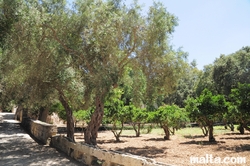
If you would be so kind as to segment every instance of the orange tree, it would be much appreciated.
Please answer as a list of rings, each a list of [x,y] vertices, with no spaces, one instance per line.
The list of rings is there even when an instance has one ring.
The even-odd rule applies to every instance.
[[[149,113],[149,116],[148,121],[151,122],[157,123],[159,124],[161,128],[163,128],[165,134],[164,139],[169,140],[170,138],[170,132],[174,133],[174,129],[175,130],[178,129],[179,129],[184,126],[185,126],[185,123],[188,122],[188,117],[186,112],[185,109],[181,108],[176,105],[162,105],[164,106],[160,106],[156,111],[152,112]],[[173,131],[171,131],[171,127],[173,130]]]
[[[127,111],[129,114],[129,118],[128,120],[131,124],[136,134],[136,137],[139,137],[141,132],[141,129],[145,126],[143,125],[147,122],[148,114],[147,110],[145,108],[141,108],[134,106],[136,105],[131,104],[127,106],[126,107]]]
[[[188,112],[191,119],[195,119],[196,122],[204,123],[205,126],[208,126],[209,137],[209,141],[211,142],[215,141],[215,139],[213,135],[213,128],[214,122],[218,121],[222,119],[222,115],[227,111],[228,107],[228,105],[223,95],[213,95],[212,92],[207,89],[206,89],[202,91],[201,95],[196,98],[190,98],[187,100],[186,107],[185,107]]]
[[[104,117],[103,122],[105,123],[112,124],[112,126],[111,130],[115,137],[117,142],[120,142],[120,137],[124,127],[124,124],[127,120],[130,115],[125,106],[124,108],[124,103],[121,99],[122,91],[118,89],[114,89],[114,90],[110,92],[109,96],[105,103],[104,110]]]
[[[240,123],[239,128],[238,128],[241,134],[244,134],[244,129],[248,129],[246,130],[250,131],[250,129],[248,126],[248,124],[250,121],[250,84],[241,84],[239,83],[237,87],[237,88],[231,90],[230,98],[231,102],[229,111],[229,118],[233,119],[233,121]]]

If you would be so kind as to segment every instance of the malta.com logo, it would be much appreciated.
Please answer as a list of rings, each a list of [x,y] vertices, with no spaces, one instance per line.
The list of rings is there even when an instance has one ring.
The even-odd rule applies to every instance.
[[[211,154],[206,154],[205,156],[201,157],[192,157],[191,155],[190,159],[190,163],[193,164],[246,164],[246,157],[227,157],[223,158],[219,157],[213,157],[213,155]]]

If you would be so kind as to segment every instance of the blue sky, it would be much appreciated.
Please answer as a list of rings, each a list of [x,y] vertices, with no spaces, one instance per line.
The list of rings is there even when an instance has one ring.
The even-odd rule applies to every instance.
[[[222,54],[228,55],[235,52],[245,46],[250,46],[250,0],[159,0],[155,2],[162,2],[167,9],[167,11],[175,15],[178,19],[179,24],[175,29],[173,36],[172,43],[176,49],[182,46],[182,50],[189,53],[189,57],[188,58],[190,62],[195,59],[199,69],[203,69],[203,66],[211,63]],[[153,0],[138,0],[139,4],[144,4],[144,11],[146,12],[149,6],[153,5]],[[132,0],[123,0],[127,4],[131,4]]]
[[[196,60],[198,65],[197,65],[199,69],[203,69],[203,66],[213,63],[216,58],[220,57],[221,53],[227,55],[235,52],[245,46],[250,46],[250,0],[158,0],[162,2],[169,12],[177,16],[179,25],[176,27],[173,36],[172,43],[176,48],[181,47],[185,51],[189,53],[188,61]],[[153,5],[153,1],[149,0],[139,0],[138,2],[145,5],[144,10],[148,10],[148,6]],[[132,0],[125,0],[128,4],[132,2]]]

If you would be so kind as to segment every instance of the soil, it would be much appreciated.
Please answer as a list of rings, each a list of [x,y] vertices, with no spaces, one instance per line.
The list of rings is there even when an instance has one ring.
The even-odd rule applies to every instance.
[[[171,165],[180,165],[182,166],[193,165],[197,166],[202,165],[224,165],[222,164],[209,163],[203,164],[190,164],[190,156],[197,157],[206,157],[206,155],[212,155],[213,158],[218,157],[222,159],[226,157],[246,157],[246,164],[238,164],[239,165],[250,165],[250,133],[248,132],[241,136],[238,132],[230,132],[219,135],[215,135],[216,141],[212,143],[208,142],[208,138],[201,135],[194,135],[185,137],[180,135],[171,135],[171,140],[164,140],[162,135],[150,134],[143,134],[139,137],[122,135],[120,139],[122,142],[116,142],[112,132],[110,131],[100,131],[98,135],[98,146],[105,149],[110,150],[120,151],[154,159],[159,162],[162,162]],[[84,136],[80,133],[75,133],[75,137],[77,142],[83,142]],[[237,165],[237,164],[229,164],[229,166]]]
[[[187,136],[177,135],[171,135],[171,140],[164,140],[163,135],[157,134],[141,134],[140,138],[132,135],[122,135],[120,138],[121,142],[116,142],[112,132],[110,131],[99,131],[97,141],[100,148],[128,153],[145,157],[151,158],[157,161],[172,165],[189,166],[194,165],[196,166],[213,165],[223,166],[223,164],[213,164],[209,163],[203,164],[194,164],[190,163],[190,157],[206,157],[206,155],[212,155],[213,158],[218,157],[222,159],[226,157],[246,157],[246,163],[237,165],[250,166],[250,133],[246,132],[243,136],[237,132],[230,132],[229,129],[226,133],[215,135],[217,142],[212,143],[208,142],[208,137],[204,137],[203,135],[195,135],[191,133]],[[40,145],[33,141],[20,127],[20,125],[15,122],[9,121],[5,123],[3,119],[13,119],[13,114],[0,114],[0,165],[14,165],[18,164],[31,165],[80,165],[52,148]],[[81,132],[75,132],[75,138],[77,142],[84,142],[84,137]],[[232,166],[238,164],[224,164],[226,166]]]

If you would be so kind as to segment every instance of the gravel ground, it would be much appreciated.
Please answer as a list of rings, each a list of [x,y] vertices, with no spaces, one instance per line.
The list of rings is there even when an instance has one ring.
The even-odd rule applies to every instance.
[[[40,145],[31,138],[20,126],[19,122],[14,120],[14,113],[0,113],[0,165],[11,166],[25,166],[29,165],[36,166],[48,166],[52,165],[61,166],[73,166],[84,165],[72,159],[71,159],[64,154],[48,146]]]

